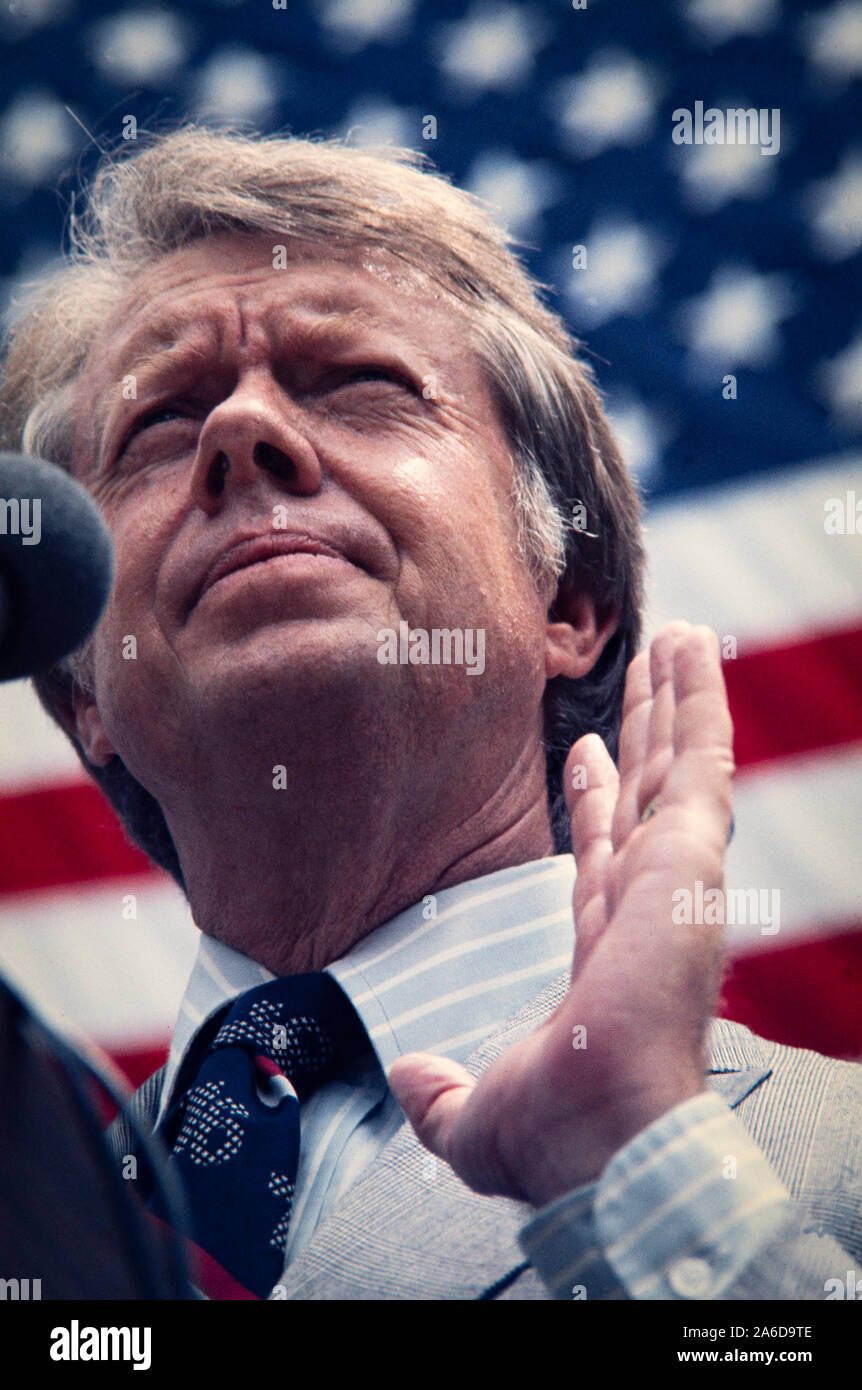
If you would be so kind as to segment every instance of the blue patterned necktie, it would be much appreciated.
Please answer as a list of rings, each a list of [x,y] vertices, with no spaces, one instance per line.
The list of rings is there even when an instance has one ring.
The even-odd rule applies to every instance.
[[[196,1244],[206,1255],[208,1293],[242,1298],[244,1289],[264,1299],[281,1275],[299,1157],[300,1103],[368,1046],[367,1033],[345,994],[330,975],[317,973],[280,978],[248,991],[203,1027],[181,1068],[174,1091],[177,1099],[156,1131],[167,1146],[186,1193]],[[161,1217],[156,1197],[149,1206]],[[242,1286],[232,1295],[230,1279]],[[218,1278],[226,1270],[230,1280]]]

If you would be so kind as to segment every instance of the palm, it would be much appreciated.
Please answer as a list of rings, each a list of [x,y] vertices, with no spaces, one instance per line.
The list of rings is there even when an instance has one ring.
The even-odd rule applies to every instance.
[[[408,1057],[397,1063],[389,1078],[420,1138],[473,1188],[542,1203],[595,1177],[619,1146],[673,1105],[703,1088],[703,1037],[714,1006],[720,972],[720,943],[714,928],[676,925],[671,916],[674,892],[700,879],[706,888],[723,886],[722,864],[730,820],[731,726],[714,633],[675,623],[632,663],[627,678],[617,771],[598,736],[588,734],[573,747],[565,767],[577,875],[574,902],[577,944],[569,994],[550,1020],[507,1051],[475,1084],[460,1067],[439,1059]],[[659,811],[644,822],[642,813],[659,796]]]

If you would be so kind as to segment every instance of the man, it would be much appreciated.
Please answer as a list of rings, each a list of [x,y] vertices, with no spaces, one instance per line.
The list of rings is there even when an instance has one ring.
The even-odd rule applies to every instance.
[[[80,655],[39,682],[40,693],[139,840],[184,886],[203,939],[165,1071],[144,1088],[139,1107],[183,1169],[221,1297],[824,1298],[860,1257],[862,1214],[841,1192],[860,1167],[860,1068],[770,1044],[712,1017],[722,950],[714,928],[673,923],[673,892],[697,882],[719,891],[730,822],[731,730],[714,634],[674,623],[637,657],[642,562],[638,502],[575,347],[478,205],[402,155],[182,130],[98,174],[74,261],[17,316],[3,387],[4,437],[68,466],[98,500],[116,543],[116,586],[98,632]],[[261,1018],[307,1041],[319,1026],[311,1009],[281,1015],[274,991],[321,971],[351,1039],[333,1073],[313,1087],[279,1066]],[[281,1211],[265,1251],[243,1226]]]

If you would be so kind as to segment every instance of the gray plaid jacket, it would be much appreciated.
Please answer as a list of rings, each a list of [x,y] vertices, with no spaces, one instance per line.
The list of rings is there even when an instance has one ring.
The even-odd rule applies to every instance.
[[[728,1300],[825,1298],[829,1280],[854,1268],[862,1291],[862,1066],[766,1041],[737,1024],[715,1019],[711,1028],[708,1085],[734,1112],[789,1192],[781,1223],[721,1296]],[[518,1243],[518,1233],[536,1212],[516,1201],[473,1194],[445,1164],[438,1163],[435,1181],[428,1183],[424,1151],[405,1123],[284,1272],[278,1294],[288,1299],[339,1300],[388,1299],[548,1299],[552,1295]],[[565,976],[549,986],[472,1055],[467,1068],[476,1076],[510,1045],[549,1015],[564,996],[569,981]],[[163,1072],[156,1072],[135,1094],[131,1107],[146,1129],[152,1128],[159,1105]],[[135,1151],[135,1142],[124,1120],[110,1127],[107,1136],[117,1159]],[[609,1271],[604,1297],[626,1298],[631,1296]]]

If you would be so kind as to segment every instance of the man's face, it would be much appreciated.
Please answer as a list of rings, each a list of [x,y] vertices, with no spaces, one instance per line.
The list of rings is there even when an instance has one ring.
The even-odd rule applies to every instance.
[[[100,761],[116,750],[145,787],[169,800],[172,781],[213,729],[318,710],[335,684],[377,687],[383,712],[392,691],[404,715],[409,701],[434,722],[473,713],[477,729],[518,688],[524,697],[521,723],[534,723],[544,684],[547,595],[538,595],[517,553],[509,450],[460,317],[424,279],[383,253],[297,247],[283,269],[273,268],[273,239],[223,235],[170,254],[139,278],[92,352],[79,390],[75,470],[102,507],[116,546],[116,585],[93,646]],[[411,629],[484,629],[485,673],[471,678],[462,666],[382,666],[378,634],[405,621]]]

